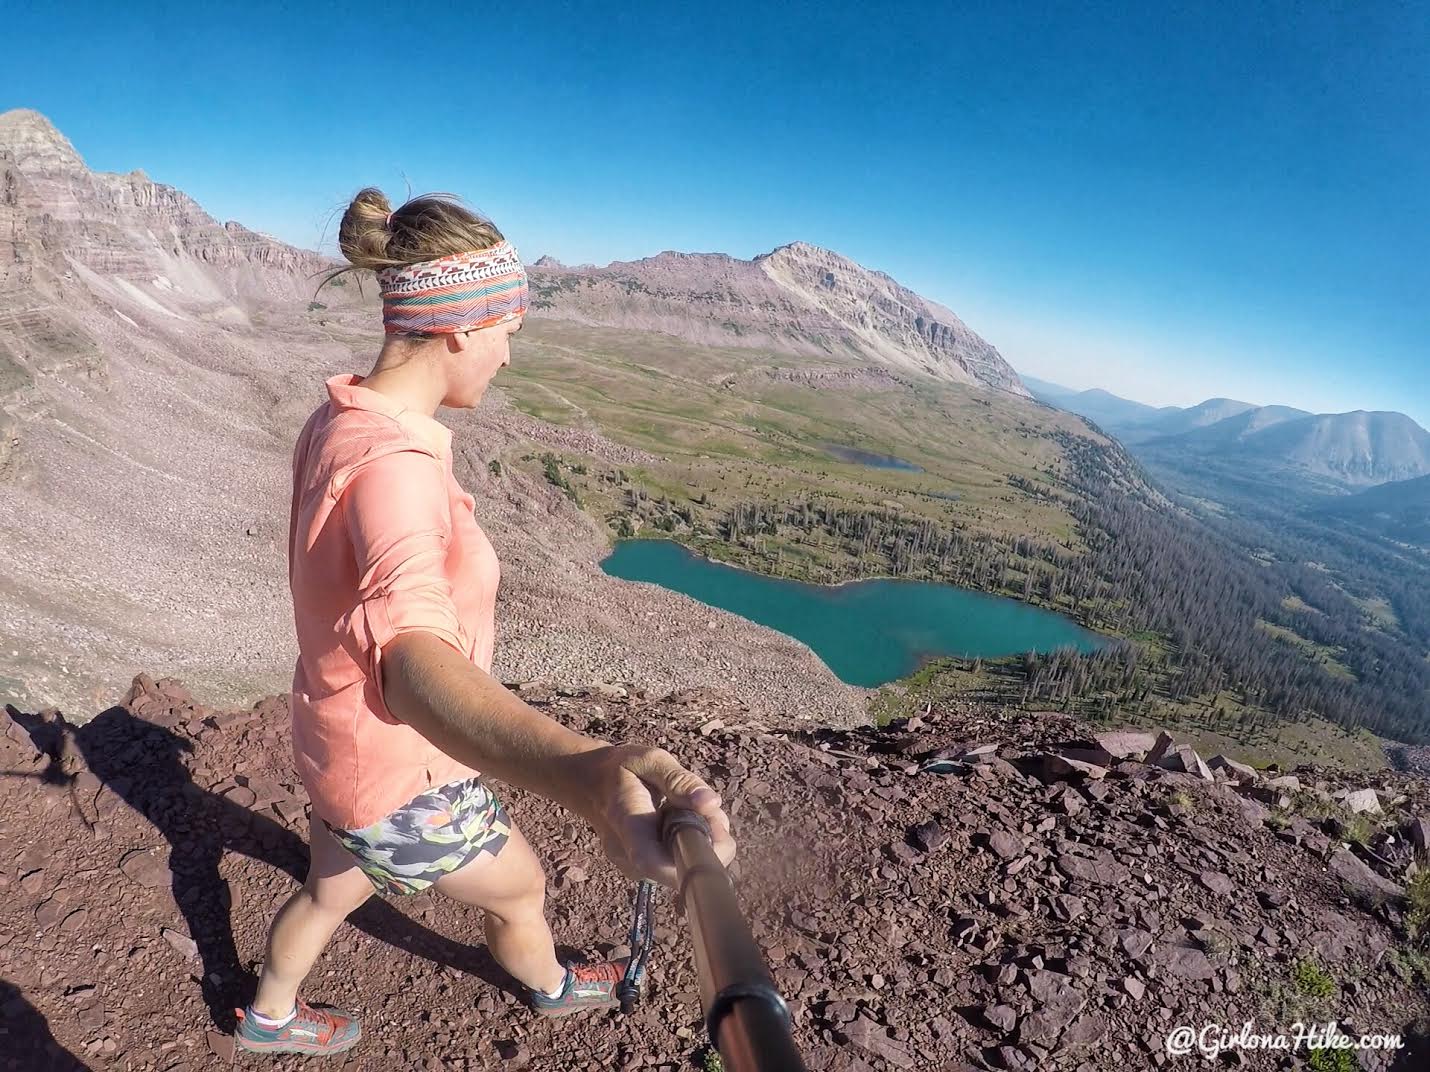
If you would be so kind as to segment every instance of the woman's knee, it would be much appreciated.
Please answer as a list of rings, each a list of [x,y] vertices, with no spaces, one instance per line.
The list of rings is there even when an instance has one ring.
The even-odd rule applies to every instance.
[[[303,887],[303,892],[314,909],[322,913],[345,917],[366,902],[374,892],[371,882],[358,868],[354,867],[347,871],[334,874],[330,872],[325,873],[316,869],[311,870]]]

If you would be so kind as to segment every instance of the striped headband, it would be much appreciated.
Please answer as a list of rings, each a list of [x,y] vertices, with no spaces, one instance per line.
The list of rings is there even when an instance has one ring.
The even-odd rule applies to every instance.
[[[528,307],[527,276],[516,251],[505,239],[493,247],[479,251],[460,253],[399,268],[382,269],[376,274],[383,303],[383,317],[385,333],[447,334],[467,331],[509,322],[525,313]]]

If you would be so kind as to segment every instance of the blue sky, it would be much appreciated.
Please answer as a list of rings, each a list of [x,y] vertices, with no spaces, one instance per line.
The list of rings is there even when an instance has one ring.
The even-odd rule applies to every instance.
[[[632,259],[670,249],[752,256],[797,238],[836,250],[950,307],[1023,371],[1075,387],[1101,386],[1153,404],[1188,404],[1216,394],[1318,410],[1399,409],[1430,426],[1430,64],[1430,9],[1422,4],[1148,4],[953,4],[569,5],[486,5],[147,4],[36,6],[6,14],[9,43],[0,74],[0,104],[45,111],[95,169],[144,171],[193,195],[212,213],[309,247],[331,239],[332,215],[360,185],[455,191],[494,218],[529,259],[546,252],[570,263]]]

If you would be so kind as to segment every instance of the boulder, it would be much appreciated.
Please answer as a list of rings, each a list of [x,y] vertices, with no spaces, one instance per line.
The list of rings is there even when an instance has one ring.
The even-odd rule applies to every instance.
[[[1213,772],[1225,771],[1232,781],[1254,782],[1258,776],[1255,769],[1247,765],[1231,759],[1225,755],[1219,754],[1207,761],[1207,765]]]
[[[1097,746],[1115,759],[1126,759],[1140,761],[1154,748],[1158,738],[1149,732],[1130,730],[1118,730],[1095,735],[1094,739]]]
[[[1405,827],[1405,835],[1411,844],[1420,851],[1430,850],[1430,821],[1423,817],[1419,817],[1408,822]]]
[[[1001,858],[1007,860],[1022,855],[1026,848],[1022,840],[1001,828],[992,832],[987,839],[989,848]]]
[[[1367,788],[1359,790],[1343,792],[1337,795],[1351,814],[1365,813],[1370,814],[1380,814],[1382,810],[1375,790]]]
[[[1238,787],[1239,791],[1254,800],[1273,808],[1287,809],[1291,802],[1291,796],[1282,790],[1261,785],[1255,785],[1248,783],[1240,783]]]
[[[930,853],[935,851],[946,843],[949,837],[948,833],[934,820],[928,820],[912,827],[909,832],[909,841],[923,853]]]
[[[1072,1023],[1063,1033],[1057,1048],[1061,1051],[1076,1047],[1089,1045],[1100,1041],[1107,1035],[1109,1027],[1107,1016],[1098,1012],[1088,1012]]]
[[[1114,937],[1117,945],[1127,957],[1135,960],[1143,956],[1153,944],[1153,935],[1147,931],[1136,927],[1122,929],[1115,932]]]
[[[1186,744],[1170,748],[1155,764],[1165,769],[1197,776],[1209,781],[1213,780],[1213,774],[1196,751]]]
[[[1101,767],[1108,767],[1118,758],[1093,740],[1075,740],[1056,745],[1056,752],[1069,760]]]
[[[1164,756],[1170,752],[1175,746],[1175,739],[1165,731],[1161,731],[1158,735],[1153,746],[1146,755],[1144,761],[1150,765],[1158,765]]]
[[[1199,874],[1198,879],[1201,885],[1212,893],[1224,896],[1230,896],[1236,889],[1236,883],[1224,873],[1215,871],[1204,871]]]
[[[984,1006],[980,1013],[981,1019],[991,1027],[1005,1033],[1012,1031],[1017,1021],[1016,1011],[1012,1007],[1005,1005]]]

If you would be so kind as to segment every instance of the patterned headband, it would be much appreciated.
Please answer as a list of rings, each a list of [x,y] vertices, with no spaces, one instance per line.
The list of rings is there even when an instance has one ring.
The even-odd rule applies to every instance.
[[[383,301],[383,317],[385,333],[450,334],[505,323],[525,313],[528,307],[527,276],[516,251],[506,240],[482,251],[461,253],[403,267],[382,269],[376,276]]]

